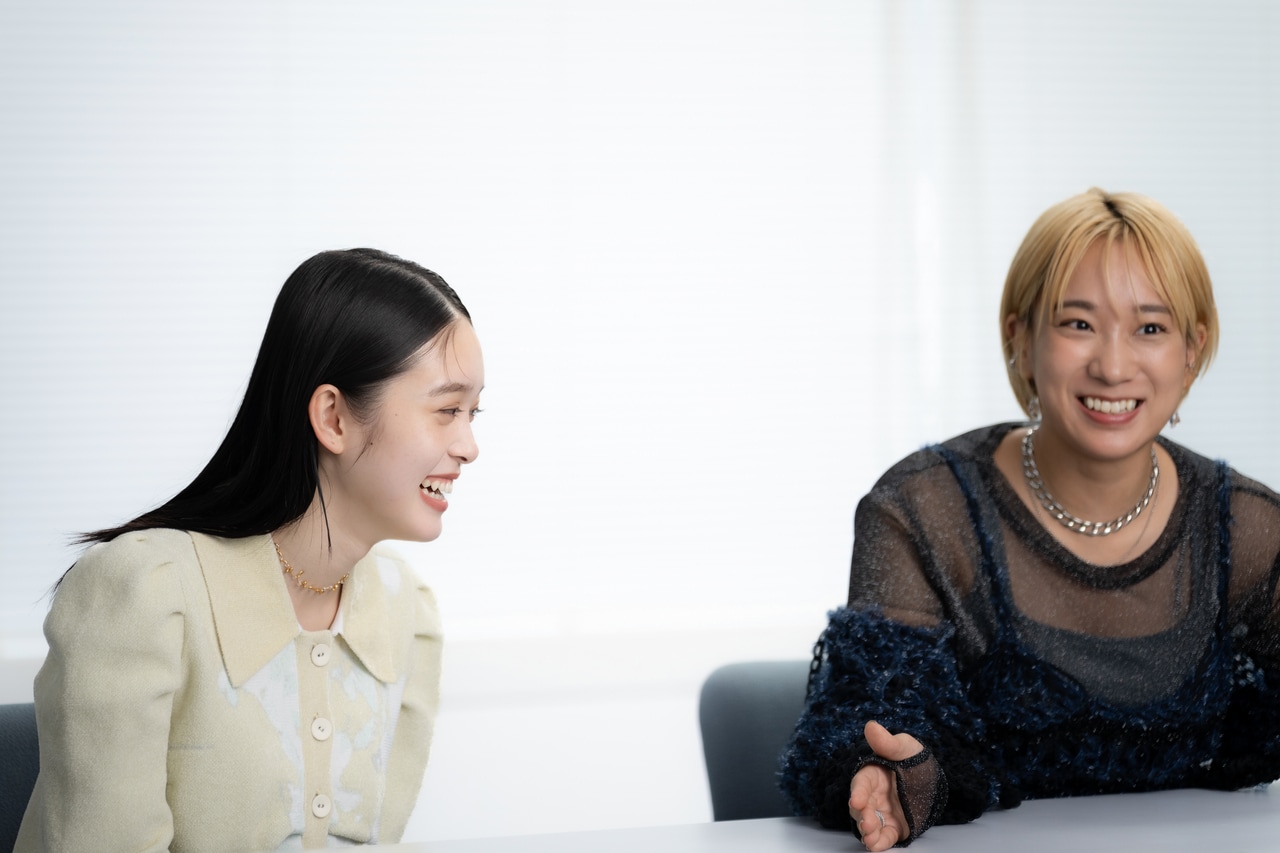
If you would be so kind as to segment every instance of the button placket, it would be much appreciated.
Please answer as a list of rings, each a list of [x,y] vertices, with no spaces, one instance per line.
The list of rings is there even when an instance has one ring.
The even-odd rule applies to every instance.
[[[308,825],[303,832],[304,847],[323,847],[328,834],[328,823],[337,818],[330,774],[330,765],[335,727],[329,701],[331,670],[330,664],[335,652],[329,632],[304,632],[297,639],[297,661],[300,693],[301,729],[304,769],[304,784],[312,794],[305,807]]]
[[[320,793],[315,795],[311,803],[311,810],[314,817],[322,819],[328,817],[332,809],[332,802],[329,796]]]
[[[327,718],[317,715],[314,719],[311,725],[311,733],[314,739],[318,741],[327,741],[332,734],[332,724]]]

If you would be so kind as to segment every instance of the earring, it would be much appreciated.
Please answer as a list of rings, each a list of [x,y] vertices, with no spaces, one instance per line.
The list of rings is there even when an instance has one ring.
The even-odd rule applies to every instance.
[[[1175,428],[1181,422],[1181,418],[1179,413],[1176,409],[1169,419],[1168,424],[1170,428]]]
[[[1011,355],[1008,360],[1008,366],[1010,370],[1014,370],[1016,363],[1016,355]]]
[[[1029,400],[1027,406],[1027,413],[1032,423],[1039,423],[1042,418],[1041,408],[1038,396],[1032,396]]]

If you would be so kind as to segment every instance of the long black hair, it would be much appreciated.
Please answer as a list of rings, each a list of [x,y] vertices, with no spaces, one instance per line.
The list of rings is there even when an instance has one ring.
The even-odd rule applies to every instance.
[[[304,515],[319,491],[318,442],[309,421],[308,404],[315,389],[324,383],[338,387],[358,418],[369,415],[381,386],[409,367],[416,352],[443,332],[447,337],[456,322],[471,317],[456,293],[439,275],[414,263],[375,249],[354,249],[319,253],[301,264],[285,282],[275,302],[241,406],[219,449],[193,481],[168,502],[121,525],[80,535],[79,543],[106,542],[126,532],[151,528],[181,529],[234,538],[268,533]]]

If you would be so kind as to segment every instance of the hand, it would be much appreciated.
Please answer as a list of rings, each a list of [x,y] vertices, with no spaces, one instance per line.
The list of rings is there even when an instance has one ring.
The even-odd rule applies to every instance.
[[[857,824],[864,844],[869,851],[886,851],[911,834],[898,797],[895,775],[892,771],[879,765],[869,764],[856,773],[851,783],[849,805],[850,816]],[[868,744],[879,757],[892,761],[903,761],[921,752],[924,746],[911,735],[904,733],[892,734],[876,721],[867,722],[864,732]]]

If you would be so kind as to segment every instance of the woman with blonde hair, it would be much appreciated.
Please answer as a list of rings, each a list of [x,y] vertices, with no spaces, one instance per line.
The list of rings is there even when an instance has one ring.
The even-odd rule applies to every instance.
[[[1160,435],[1217,349],[1218,323],[1208,270],[1189,232],[1168,210],[1146,197],[1094,189],[1052,207],[1035,222],[1012,262],[1001,303],[1000,326],[1009,380],[1030,421],[985,427],[913,454],[890,469],[857,507],[848,603],[832,615],[817,649],[808,702],[784,759],[783,787],[797,813],[817,816],[826,826],[852,829],[873,852],[910,843],[935,823],[969,822],[990,808],[1015,806],[1024,799],[1193,787],[1236,789],[1280,778],[1280,618],[1275,597],[1280,565],[1280,495],[1224,465],[1205,458]]]

